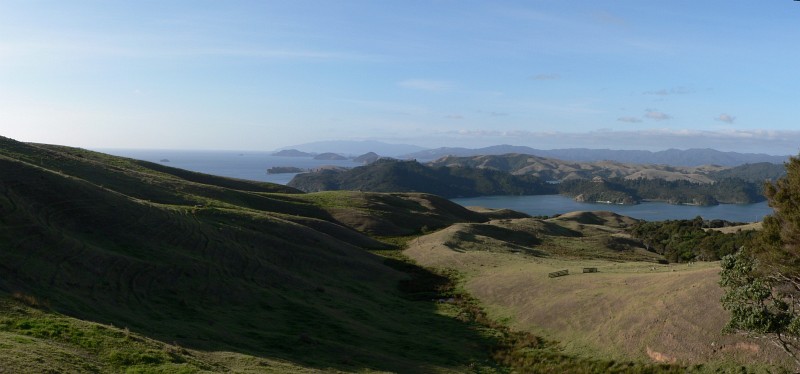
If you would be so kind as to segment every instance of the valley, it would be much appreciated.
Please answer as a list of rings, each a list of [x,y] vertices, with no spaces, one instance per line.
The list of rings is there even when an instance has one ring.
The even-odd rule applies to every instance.
[[[796,106],[800,1],[416,1],[0,1],[0,315],[0,374],[800,374],[800,135]]]
[[[579,356],[689,364],[702,364],[707,367],[754,364],[779,367],[791,364],[779,348],[762,340],[721,333],[729,315],[720,306],[719,262],[659,263],[659,256],[636,247],[614,251],[604,244],[609,236],[624,241],[628,236],[620,229],[632,223],[625,218],[608,212],[579,212],[548,220],[520,219],[492,221],[484,225],[498,229],[514,227],[536,235],[539,240],[526,245],[486,228],[479,231],[468,227],[473,225],[456,226],[413,240],[404,253],[422,265],[457,269],[461,275],[461,286],[485,304],[490,317],[508,322],[511,327],[561,342],[566,353]],[[547,274],[568,269],[568,275],[550,279]],[[596,268],[596,273],[584,273],[583,268]]]
[[[783,356],[768,345],[720,332],[726,318],[718,303],[717,263],[664,265],[664,256],[648,250],[625,230],[639,221],[607,212],[577,212],[544,219],[508,210],[468,209],[443,198],[423,193],[340,191],[305,193],[287,186],[220,177],[70,147],[24,143],[0,137],[0,361],[0,366],[19,372],[73,371],[78,372],[433,372],[667,372],[731,370],[743,365],[755,371],[787,367]],[[566,269],[570,275],[551,279],[547,274]],[[581,274],[582,267],[595,267],[598,273]]]

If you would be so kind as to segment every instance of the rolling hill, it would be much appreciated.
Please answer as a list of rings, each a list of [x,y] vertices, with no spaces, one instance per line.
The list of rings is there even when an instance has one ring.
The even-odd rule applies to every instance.
[[[786,174],[783,165],[766,162],[747,164],[732,167],[708,164],[690,167],[672,166],[665,164],[649,164],[642,161],[635,163],[626,163],[610,161],[578,162],[534,156],[525,154],[512,153],[499,155],[484,155],[465,157],[456,157],[450,156],[431,161],[427,165],[434,166],[463,167],[496,170],[518,175],[531,175],[545,180],[560,181],[575,179],[591,179],[595,177],[608,178],[620,178],[628,180],[646,179],[651,180],[680,181],[702,184],[714,183],[726,179],[739,179],[749,182],[761,183],[766,180],[774,180]]]
[[[766,341],[722,332],[729,315],[720,305],[719,266],[717,262],[666,264],[661,256],[646,250],[640,241],[628,235],[626,229],[638,224],[635,220],[609,212],[573,212],[549,219],[522,218],[493,220],[485,223],[457,224],[411,241],[404,253],[423,265],[456,269],[462,276],[460,286],[483,302],[490,317],[507,321],[514,328],[563,343],[562,352],[577,357],[601,357],[703,366],[686,371],[732,372],[752,370],[756,372],[780,372],[792,366],[789,358],[776,346]],[[567,275],[553,278],[547,275],[566,269]]]
[[[489,195],[516,195],[565,194],[581,201],[635,204],[643,200],[655,200],[678,204],[711,205],[722,203],[746,204],[765,200],[760,190],[765,179],[776,179],[786,173],[781,166],[766,163],[729,167],[711,166],[689,167],[675,167],[664,165],[625,164],[614,162],[576,163],[521,154],[507,154],[498,156],[447,157],[425,164],[412,161],[384,159],[372,164],[351,169],[325,170],[296,175],[288,185],[307,192],[338,190],[425,192],[450,198]]]
[[[675,166],[685,166],[718,165],[731,167],[746,164],[765,162],[782,165],[789,157],[761,154],[730,152],[724,152],[711,149],[689,149],[685,150],[671,149],[655,152],[639,150],[619,150],[575,148],[546,150],[536,149],[524,146],[498,145],[478,149],[460,148],[440,148],[420,151],[402,155],[403,158],[426,160],[433,160],[448,156],[463,157],[469,157],[483,155],[500,155],[512,153],[516,153],[577,162],[589,162],[610,161],[627,163],[661,164]]]
[[[421,373],[597,372],[648,373],[709,372],[755,368],[780,369],[784,358],[769,348],[741,338],[720,336],[715,325],[726,317],[707,295],[717,291],[713,264],[672,276],[666,266],[651,274],[640,271],[657,265],[662,256],[648,251],[623,231],[636,220],[608,213],[577,212],[542,221],[511,211],[469,210],[440,197],[422,193],[371,193],[355,191],[304,193],[291,187],[217,177],[70,147],[24,143],[0,137],[0,369],[11,372],[189,373],[214,372],[257,373],[378,372]],[[599,282],[588,288],[576,277],[562,279],[559,287],[542,287],[540,276],[563,267],[574,269],[588,264],[600,268]],[[607,322],[601,319],[607,309],[625,311]],[[645,327],[670,323],[658,336]],[[684,327],[695,336],[679,347]],[[625,281],[641,287],[634,293],[623,292]],[[437,268],[421,267],[400,253],[400,249],[420,263]],[[601,345],[601,339],[615,339],[619,344]],[[662,310],[651,302],[669,299]]]
[[[0,286],[0,299],[6,307],[0,314],[0,351],[0,367],[19,372],[39,372],[74,366],[83,371],[118,372],[128,370],[191,372],[281,368],[278,372],[310,370],[383,371],[410,372],[459,371],[486,358],[490,339],[438,310],[431,302],[412,302],[398,286],[409,274],[368,249],[382,251],[391,246],[366,235],[405,235],[458,222],[485,221],[481,215],[431,195],[325,193],[306,195],[285,186],[216,177],[74,148],[23,143],[0,138]],[[34,361],[35,352],[53,353]]]
[[[335,190],[359,190],[377,192],[424,192],[446,197],[457,197],[493,194],[509,194],[516,195],[553,193],[554,189],[535,177],[519,176],[496,170],[473,168],[431,167],[412,161],[404,161],[388,159],[380,159],[371,164],[347,170],[325,170],[317,172],[298,174],[288,185],[307,192]]]

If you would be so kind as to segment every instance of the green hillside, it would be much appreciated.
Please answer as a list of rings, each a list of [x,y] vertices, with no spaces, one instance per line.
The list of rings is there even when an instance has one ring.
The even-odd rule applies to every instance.
[[[528,325],[517,325],[496,310],[507,307],[492,288],[472,288],[470,281],[502,275],[520,265],[535,275],[588,261],[607,263],[646,261],[649,267],[661,256],[644,250],[620,231],[634,220],[616,215],[579,213],[541,221],[512,211],[468,210],[441,197],[420,193],[323,192],[307,194],[285,186],[216,177],[69,147],[21,143],[0,137],[0,372],[181,373],[222,372],[246,373],[379,372],[418,373],[609,372],[624,373],[707,372],[716,370],[693,361],[648,361],[647,356],[572,349],[574,342],[593,344],[593,340],[571,335],[540,335],[541,331]],[[441,254],[470,261],[435,264]],[[435,267],[423,269],[399,251],[405,248],[421,263]],[[662,298],[673,290],[664,286],[653,298]],[[527,301],[539,303],[536,295],[519,294]],[[696,346],[709,342],[698,338]]]
[[[430,167],[414,161],[403,161],[388,159],[381,159],[371,164],[344,171],[324,170],[318,172],[299,174],[288,185],[307,192],[338,190],[358,190],[378,192],[424,192],[450,198],[485,195],[526,195],[556,193],[554,189],[536,177],[512,175],[506,172],[488,169],[464,167]]]
[[[354,229],[359,228],[373,235],[407,234],[456,222],[485,220],[480,215],[431,195],[363,194],[357,198],[344,192],[301,196],[297,190],[277,185],[215,177],[68,147],[25,144],[4,138],[0,139],[0,275],[0,367],[33,372],[65,367],[79,371],[172,370],[178,372],[248,370],[279,361],[291,368],[409,372],[462,371],[468,365],[487,359],[490,339],[430,301],[414,302],[397,286],[410,275],[389,266],[395,263],[364,249],[380,250],[390,247]],[[343,214],[342,207],[372,214]]]

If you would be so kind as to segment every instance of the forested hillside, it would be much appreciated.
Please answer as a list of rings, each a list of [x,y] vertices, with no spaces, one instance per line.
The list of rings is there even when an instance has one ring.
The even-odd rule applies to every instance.
[[[689,168],[675,168],[664,166],[619,164],[615,163],[572,164],[557,160],[515,154],[500,156],[483,156],[459,159],[445,158],[427,165],[412,161],[384,159],[372,164],[347,170],[325,170],[297,175],[288,185],[307,192],[335,190],[426,192],[450,198],[489,195],[523,195],[564,194],[586,202],[601,202],[625,204],[636,204],[643,200],[657,200],[675,204],[714,205],[721,203],[733,203],[742,204],[763,201],[762,186],[764,178],[775,178],[782,175],[772,164],[751,165],[734,168],[709,167]]]
[[[297,175],[288,185],[307,192],[334,190],[355,190],[379,192],[425,192],[449,198],[499,194],[510,195],[528,195],[556,193],[556,189],[538,178],[530,176],[519,176],[495,170],[461,167],[430,167],[414,161],[405,161],[382,159],[369,165],[344,171],[325,170],[317,172]]]

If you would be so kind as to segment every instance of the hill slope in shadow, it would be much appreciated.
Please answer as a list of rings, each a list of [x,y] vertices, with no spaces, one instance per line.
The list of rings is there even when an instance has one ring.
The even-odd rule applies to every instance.
[[[218,352],[279,360],[301,367],[321,369],[416,372],[463,370],[465,365],[486,355],[488,339],[458,320],[440,314],[433,303],[410,301],[396,286],[409,275],[388,266],[384,259],[364,249],[381,249],[389,246],[369,236],[405,235],[458,222],[483,222],[486,218],[433,195],[327,193],[316,195],[277,185],[217,177],[69,147],[29,144],[0,137],[0,300],[16,308],[11,296],[63,316],[43,319],[75,318],[123,327],[138,339],[166,342],[200,352]],[[9,334],[20,334],[75,344],[75,337],[66,333],[76,322],[48,322],[40,336],[30,332],[37,324],[11,313],[0,316],[0,346],[16,346]],[[138,359],[116,359],[109,353],[99,371],[116,371],[150,361],[139,354]],[[24,371],[38,368],[22,355],[0,354],[0,362]],[[220,360],[190,367],[200,370],[225,371],[233,369]],[[88,345],[83,352],[64,354],[72,361],[99,352],[97,345]],[[188,365],[186,355],[177,354],[155,362]]]

